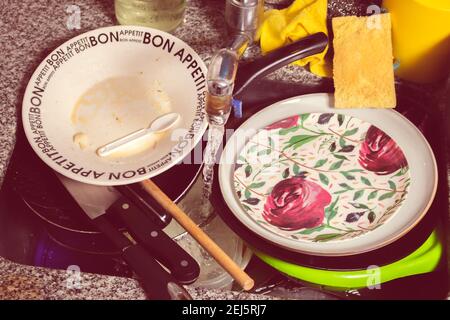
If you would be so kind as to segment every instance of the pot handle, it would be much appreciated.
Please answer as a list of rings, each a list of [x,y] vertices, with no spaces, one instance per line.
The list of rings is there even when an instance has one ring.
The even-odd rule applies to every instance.
[[[248,85],[255,80],[259,79],[272,72],[282,67],[299,59],[322,52],[328,44],[328,37],[323,33],[315,33],[290,44],[284,47],[275,50],[265,55],[250,62],[239,65],[235,81],[233,97],[240,99],[239,97]]]

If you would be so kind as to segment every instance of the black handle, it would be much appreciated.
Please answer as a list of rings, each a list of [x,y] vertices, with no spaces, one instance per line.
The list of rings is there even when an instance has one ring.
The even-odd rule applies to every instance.
[[[123,258],[139,278],[140,282],[150,299],[157,300],[190,300],[192,299],[185,289],[180,285],[178,285],[173,277],[166,271],[162,267],[154,258],[150,256],[144,248],[138,244],[135,244],[125,248],[122,254]]]
[[[198,277],[200,272],[200,268],[197,262],[182,248],[174,241],[157,225],[151,220],[138,208],[124,198],[119,198],[108,210],[112,210],[120,216],[129,231],[135,240],[142,245],[165,266],[169,269],[174,277],[180,282],[186,284],[194,282]]]
[[[121,232],[111,223],[105,215],[101,215],[90,221],[122,252],[122,257],[139,278],[146,293],[150,299],[161,300],[165,299],[182,300],[187,300],[192,298],[183,287],[177,284],[175,278],[162,267],[143,247],[138,244],[134,244]]]
[[[172,216],[166,212],[164,208],[155,200],[151,197],[147,195],[140,192],[142,188],[141,188],[139,184],[133,184],[129,185],[123,185],[115,187],[119,192],[131,201],[143,211],[146,215],[150,219],[160,227],[163,228],[167,226],[171,222]]]
[[[282,67],[299,59],[322,52],[326,47],[328,43],[328,37],[323,33],[315,33],[299,40],[284,47],[275,50],[262,57],[258,58],[253,61],[239,65],[234,86],[234,97],[240,98],[239,97],[247,86],[253,81],[262,77]]]

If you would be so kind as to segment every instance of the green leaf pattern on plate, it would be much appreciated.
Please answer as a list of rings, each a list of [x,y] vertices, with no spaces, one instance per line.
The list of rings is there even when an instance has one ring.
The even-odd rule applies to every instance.
[[[249,216],[264,228],[290,239],[317,242],[341,241],[359,236],[379,227],[391,218],[406,198],[410,181],[409,168],[403,168],[390,175],[378,175],[361,167],[358,162],[359,150],[370,124],[359,119],[339,114],[323,116],[317,113],[299,115],[297,124],[292,127],[258,131],[247,143],[238,157],[235,173],[235,189],[244,209]],[[324,218],[321,225],[312,228],[289,231],[283,230],[267,222],[262,215],[266,201],[277,182],[294,176],[306,179],[319,185],[331,195],[332,199],[329,205],[324,208]],[[357,212],[359,219],[347,219],[355,222],[346,222],[346,216]]]

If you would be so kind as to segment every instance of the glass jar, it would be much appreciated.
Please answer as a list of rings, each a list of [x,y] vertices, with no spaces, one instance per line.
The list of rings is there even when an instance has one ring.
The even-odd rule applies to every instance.
[[[168,32],[172,32],[182,23],[186,6],[186,0],[115,0],[115,12],[118,22],[123,25],[136,25],[150,27],[162,30]]]

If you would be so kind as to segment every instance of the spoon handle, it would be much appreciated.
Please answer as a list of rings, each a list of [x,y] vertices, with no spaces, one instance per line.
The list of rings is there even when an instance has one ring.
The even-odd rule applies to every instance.
[[[100,156],[107,156],[120,147],[144,136],[145,136],[153,131],[147,128],[143,128],[125,136],[115,140],[97,149],[97,154]]]

